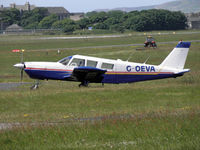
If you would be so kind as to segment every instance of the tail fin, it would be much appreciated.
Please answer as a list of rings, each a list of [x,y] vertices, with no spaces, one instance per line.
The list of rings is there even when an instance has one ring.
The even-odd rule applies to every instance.
[[[166,67],[178,69],[183,69],[185,64],[186,59],[188,54],[189,48],[191,44],[190,42],[179,42],[178,44],[165,59],[160,65],[162,67]]]

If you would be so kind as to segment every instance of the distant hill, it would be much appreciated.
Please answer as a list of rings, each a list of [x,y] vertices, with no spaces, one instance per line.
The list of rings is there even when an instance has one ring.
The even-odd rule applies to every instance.
[[[200,0],[177,0],[179,1],[175,1],[166,3],[159,5],[158,5],[154,8],[159,9],[165,9],[173,11],[181,11],[185,13],[198,12],[200,12]]]
[[[111,9],[99,9],[94,11],[104,11],[119,10],[123,11],[128,12],[136,10],[140,11],[140,10],[157,9],[165,9],[173,11],[181,11],[185,13],[200,12],[200,0],[178,0],[174,1],[166,3],[160,5],[156,5],[140,7],[123,7]]]

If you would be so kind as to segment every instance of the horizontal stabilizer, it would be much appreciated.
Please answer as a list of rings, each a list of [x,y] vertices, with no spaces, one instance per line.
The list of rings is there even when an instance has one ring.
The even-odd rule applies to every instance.
[[[183,69],[183,70],[177,73],[178,74],[183,74],[191,71],[189,70],[191,69]]]

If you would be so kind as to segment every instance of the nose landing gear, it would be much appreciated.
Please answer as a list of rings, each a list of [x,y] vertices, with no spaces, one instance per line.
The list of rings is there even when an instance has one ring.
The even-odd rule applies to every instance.
[[[31,90],[35,90],[39,88],[39,80],[36,80],[34,85],[30,87]]]

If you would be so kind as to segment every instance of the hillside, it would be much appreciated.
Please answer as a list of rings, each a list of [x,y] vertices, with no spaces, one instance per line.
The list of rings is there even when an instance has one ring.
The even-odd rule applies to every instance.
[[[165,9],[173,11],[181,11],[187,13],[196,12],[200,12],[200,0],[178,0],[180,1],[175,1],[167,3],[162,4],[154,7],[157,9]]]
[[[128,12],[136,10],[140,11],[140,10],[157,9],[165,9],[173,11],[181,11],[185,13],[198,12],[200,12],[200,0],[177,0],[175,1],[174,1],[166,3],[159,5],[146,6],[140,7],[123,7],[111,9],[112,10],[119,10],[123,11]],[[94,10],[97,11],[110,11],[107,9],[100,9],[98,10]]]

